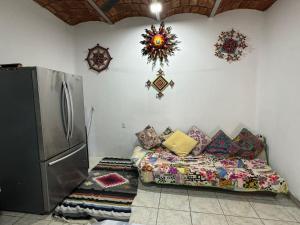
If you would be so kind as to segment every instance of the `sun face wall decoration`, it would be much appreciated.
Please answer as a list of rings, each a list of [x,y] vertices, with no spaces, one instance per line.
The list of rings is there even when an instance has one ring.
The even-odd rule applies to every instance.
[[[172,80],[170,81],[166,80],[164,72],[163,72],[161,68],[158,72],[157,77],[154,81],[147,80],[149,81],[146,82],[146,86],[149,90],[151,86],[158,92],[156,96],[159,99],[163,97],[165,95],[162,93],[169,85],[172,89],[173,88],[175,84]]]
[[[108,48],[104,48],[97,44],[96,46],[90,49],[87,57],[85,60],[87,61],[90,68],[90,69],[94,70],[99,73],[108,68],[109,64],[112,59],[108,51]]]
[[[246,36],[232,29],[231,31],[223,32],[219,35],[218,41],[215,45],[215,56],[220,57],[218,58],[224,59],[228,62],[238,61],[244,53],[244,51],[248,46],[246,42]]]
[[[141,36],[145,39],[140,42],[144,46],[142,50],[142,55],[148,57],[148,63],[152,62],[154,68],[158,60],[160,62],[160,66],[164,66],[164,63],[168,64],[168,57],[174,55],[175,51],[180,50],[177,46],[179,42],[176,35],[171,33],[172,28],[170,27],[165,27],[165,26],[164,22],[162,22],[158,31],[154,25],[151,26],[151,29],[145,29],[145,33]]]

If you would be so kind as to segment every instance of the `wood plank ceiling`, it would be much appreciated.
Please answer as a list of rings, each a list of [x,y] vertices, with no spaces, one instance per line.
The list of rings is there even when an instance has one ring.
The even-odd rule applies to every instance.
[[[75,25],[83,22],[92,21],[101,21],[109,23],[115,23],[127,17],[147,17],[155,19],[155,16],[150,12],[149,7],[151,0],[33,0],[62,20],[71,25]],[[263,11],[267,10],[276,0],[160,0],[164,6],[160,16],[163,19],[176,14],[185,13],[193,13],[211,16],[213,10],[217,14],[227,11],[237,9],[253,9]],[[218,7],[215,10],[214,7]]]

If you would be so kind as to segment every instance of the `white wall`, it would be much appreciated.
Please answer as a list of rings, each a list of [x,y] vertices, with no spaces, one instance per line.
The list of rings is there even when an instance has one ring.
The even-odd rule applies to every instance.
[[[220,128],[224,129],[228,134],[235,134],[237,127],[245,126],[253,130],[256,122],[256,78],[258,51],[260,47],[263,19],[263,13],[256,11],[240,10],[225,13],[213,18],[198,15],[186,14],[177,15],[166,20],[166,25],[171,25],[181,41],[180,51],[170,58],[170,65],[164,68],[167,77],[175,82],[174,90],[169,88],[165,91],[165,96],[160,100],[156,99],[154,90],[145,88],[145,81],[154,79],[158,67],[152,72],[152,65],[146,63],[146,59],[141,56],[141,34],[155,21],[145,18],[129,18],[121,21],[113,26],[98,22],[90,22],[76,26],[76,72],[84,76],[86,112],[88,112],[93,105],[96,109],[90,138],[90,154],[94,156],[112,156],[129,157],[136,142],[135,133],[149,124],[153,125],[159,133],[168,126],[185,130],[194,124],[210,134]],[[214,56],[214,46],[220,32],[234,28],[247,35],[249,44],[248,53],[240,62],[230,64]],[[105,47],[109,47],[113,59],[108,70],[99,74],[89,70],[85,59],[89,49],[98,43]],[[126,128],[122,128],[122,123],[125,123]]]
[[[31,0],[0,0],[0,28],[1,32],[0,39],[0,64],[19,62],[26,66],[41,66],[53,69],[74,73],[75,72],[74,59],[74,47],[73,28],[58,19],[49,12]]]
[[[266,13],[246,10],[231,11],[212,18],[198,15],[184,14],[174,16],[166,20],[166,24],[171,26],[179,38],[181,51],[170,59],[170,65],[164,68],[167,78],[175,81],[174,89],[167,89],[161,101],[155,98],[156,93],[153,89],[149,91],[144,87],[146,80],[153,79],[158,68],[152,71],[151,67],[141,55],[140,36],[144,29],[150,26],[154,21],[144,18],[128,18],[112,26],[98,22],[85,23],[75,27],[70,27],[31,0],[0,0],[0,63],[22,62],[26,67],[36,65],[83,75],[84,81],[87,118],[91,105],[96,108],[90,139],[91,156],[113,156],[128,157],[136,143],[135,133],[150,123],[160,132],[167,126],[186,130],[194,123],[211,135],[220,127],[233,136],[241,125],[262,133],[269,139],[271,165],[288,181],[292,193],[300,200],[299,157],[298,136],[300,124],[300,104],[297,98],[300,94],[298,70],[300,46],[299,38],[300,32],[299,22],[300,1],[296,0],[277,1]],[[230,29],[233,27],[247,35],[249,44],[248,53],[240,62],[229,64],[215,57],[213,47],[220,31]],[[90,71],[84,59],[88,49],[97,43],[109,48],[113,59],[108,70],[100,74]],[[123,122],[126,128],[121,128]]]
[[[299,24],[300,18],[300,0],[286,0],[284,1],[278,1],[266,12],[265,19],[265,24],[264,41],[258,74],[258,113],[257,117],[258,123],[258,129],[267,136],[270,149],[270,158],[271,164],[282,176],[286,178],[290,187],[290,191],[300,200],[300,181],[299,177],[300,166],[299,159],[300,155],[299,138],[300,116],[300,104],[299,100],[300,92],[300,78],[299,74],[300,44],[299,40],[300,32],[300,28]]]

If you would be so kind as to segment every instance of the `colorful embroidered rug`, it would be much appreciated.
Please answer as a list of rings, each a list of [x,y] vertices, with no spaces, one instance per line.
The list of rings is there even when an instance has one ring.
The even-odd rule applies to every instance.
[[[99,221],[106,219],[125,221],[129,221],[131,210],[131,205],[137,193],[138,181],[138,173],[136,168],[134,167],[129,159],[105,158],[100,161],[98,165],[92,169],[88,178],[88,179],[60,204],[59,204],[52,215],[66,219],[95,219]]]

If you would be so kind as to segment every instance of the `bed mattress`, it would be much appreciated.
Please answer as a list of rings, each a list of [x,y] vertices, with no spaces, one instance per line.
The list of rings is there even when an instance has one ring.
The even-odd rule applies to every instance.
[[[195,186],[213,187],[242,192],[256,192],[260,191],[264,192],[283,193],[288,193],[288,187],[286,181],[268,165],[265,160],[258,159],[248,160],[237,157],[221,159],[209,154],[201,154],[198,156],[179,157],[166,149],[158,148],[154,151],[150,151],[139,161],[138,168],[141,180],[147,183],[154,182],[160,184],[169,184]]]

